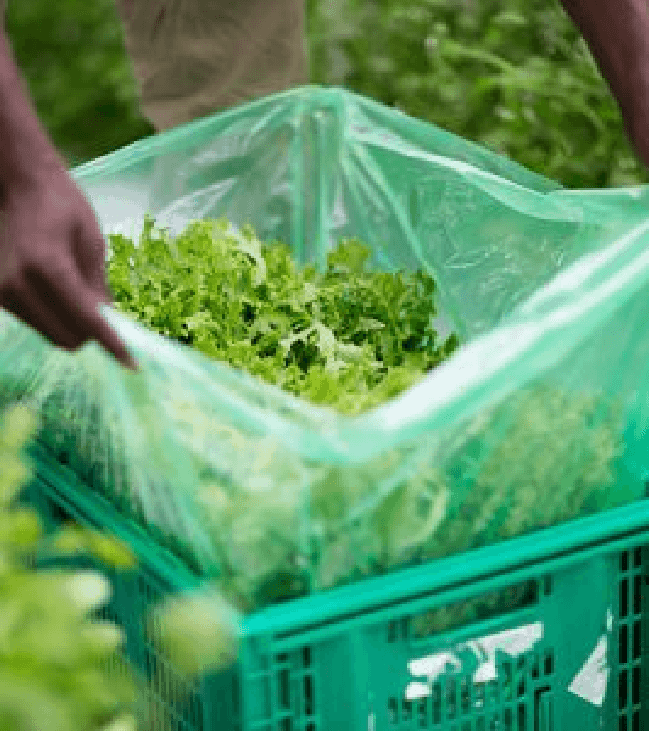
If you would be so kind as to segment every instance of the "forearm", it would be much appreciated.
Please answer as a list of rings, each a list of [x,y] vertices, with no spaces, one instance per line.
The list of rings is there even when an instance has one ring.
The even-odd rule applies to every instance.
[[[645,0],[561,0],[563,7],[581,32],[620,107],[629,132],[633,137],[637,137],[638,109],[647,103],[645,98],[649,85],[649,2]]]
[[[32,184],[39,170],[54,165],[62,165],[63,161],[56,151],[38,120],[35,109],[25,89],[16,66],[7,36],[0,24],[0,193],[5,194],[9,188]]]

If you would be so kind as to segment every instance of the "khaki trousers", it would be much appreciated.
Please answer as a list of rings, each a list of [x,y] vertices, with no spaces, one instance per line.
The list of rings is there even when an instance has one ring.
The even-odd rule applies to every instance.
[[[126,30],[126,45],[140,89],[142,111],[158,131],[170,128],[243,102],[305,83],[308,77],[307,66],[304,0],[116,0]]]
[[[141,110],[159,132],[237,104],[302,84],[308,81],[304,0],[115,0],[124,24],[127,49],[140,90]],[[4,24],[6,0],[0,0],[0,29]]]

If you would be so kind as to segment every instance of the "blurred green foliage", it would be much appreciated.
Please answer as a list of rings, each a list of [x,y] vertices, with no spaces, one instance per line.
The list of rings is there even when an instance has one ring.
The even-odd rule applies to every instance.
[[[63,151],[72,165],[97,157],[153,132],[152,126],[139,113],[136,84],[124,47],[123,28],[116,11],[114,0],[31,0],[27,2],[9,0],[6,25],[17,62],[28,83],[40,117],[56,145]]]
[[[619,111],[580,34],[556,0],[320,0],[309,0],[312,78],[316,83],[341,83],[350,88],[436,124],[463,137],[477,141],[569,187],[594,187],[633,184],[649,180],[627,141]]]
[[[649,181],[627,142],[619,112],[580,35],[555,0],[307,0],[312,82],[341,84],[487,146],[571,187],[600,187]],[[136,88],[123,43],[123,30],[112,0],[9,0],[8,27],[18,62],[28,80],[41,117],[57,145],[66,152],[72,164],[92,158],[153,132],[149,123],[139,114]]]
[[[38,516],[29,508],[15,504],[23,486],[33,475],[34,468],[22,450],[36,432],[37,415],[24,404],[0,412],[0,619],[0,731],[135,731],[136,685],[130,673],[108,675],[103,668],[114,661],[124,641],[123,631],[114,624],[90,619],[90,612],[102,606],[111,595],[111,583],[99,572],[59,570],[33,571],[36,552],[45,546]],[[99,537],[78,530],[64,531],[60,535],[63,543],[57,547],[64,553],[84,551]],[[119,565],[132,559],[128,550],[105,537],[100,550],[107,563],[115,556]]]

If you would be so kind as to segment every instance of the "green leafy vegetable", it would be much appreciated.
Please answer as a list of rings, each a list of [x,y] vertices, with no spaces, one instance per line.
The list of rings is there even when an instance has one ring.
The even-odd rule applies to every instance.
[[[117,307],[153,329],[294,394],[346,414],[359,414],[408,388],[453,352],[459,341],[452,335],[442,342],[434,328],[436,290],[433,278],[420,272],[389,274],[368,271],[369,249],[354,240],[343,241],[328,257],[326,271],[320,274],[312,267],[297,269],[286,246],[261,244],[250,228],[234,233],[226,222],[193,222],[182,234],[172,240],[167,232],[158,230],[148,217],[138,246],[124,236],[110,236],[112,256],[108,269]]]

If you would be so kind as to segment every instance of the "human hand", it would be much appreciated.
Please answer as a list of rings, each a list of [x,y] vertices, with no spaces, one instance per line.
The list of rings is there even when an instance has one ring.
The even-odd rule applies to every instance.
[[[100,305],[113,303],[105,279],[105,248],[104,239],[92,208],[62,164],[54,164],[39,172],[29,184],[10,186],[0,204],[0,305],[49,339],[53,344],[72,351],[94,339],[126,367],[137,371],[137,366],[119,337],[98,312]]]

